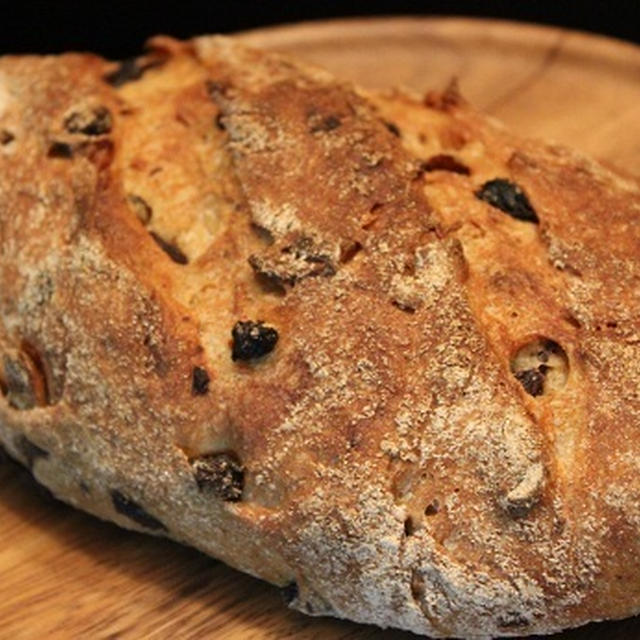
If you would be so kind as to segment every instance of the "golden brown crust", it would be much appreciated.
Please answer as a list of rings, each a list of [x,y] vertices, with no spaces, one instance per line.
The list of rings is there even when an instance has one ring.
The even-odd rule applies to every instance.
[[[0,63],[0,129],[14,136],[0,147],[0,388],[0,441],[58,496],[105,519],[191,544],[253,574],[290,588],[293,607],[439,636],[483,637],[548,632],[599,618],[630,615],[639,609],[637,462],[633,433],[638,420],[637,312],[638,185],[563,149],[517,138],[468,108],[454,90],[423,103],[405,95],[371,96],[276,56],[249,51],[224,38],[202,38],[186,44],[159,37],[133,71],[89,56],[3,59]],[[538,221],[515,219],[479,194],[496,177],[519,185]],[[232,360],[231,332],[238,321],[251,321],[262,357],[247,360],[247,346]]]

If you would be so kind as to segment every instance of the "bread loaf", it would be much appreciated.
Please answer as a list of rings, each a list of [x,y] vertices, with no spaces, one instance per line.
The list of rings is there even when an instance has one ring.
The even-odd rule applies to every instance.
[[[312,615],[331,615],[441,637],[479,638],[547,633],[599,619],[629,616],[640,610],[640,191],[638,183],[560,146],[520,138],[466,105],[455,88],[420,99],[401,93],[371,94],[275,55],[252,51],[219,36],[182,43],[164,37],[153,39],[145,57],[115,64],[94,56],[4,57],[0,70],[0,441],[55,497],[122,526],[179,540],[282,587],[290,606]]]

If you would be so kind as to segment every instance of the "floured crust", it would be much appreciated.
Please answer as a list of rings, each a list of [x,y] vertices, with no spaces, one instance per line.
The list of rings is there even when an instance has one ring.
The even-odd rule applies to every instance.
[[[630,616],[640,609],[638,438],[638,260],[639,186],[566,149],[518,138],[466,106],[454,90],[421,101],[402,94],[370,95],[278,57],[243,49],[227,38],[200,38],[185,44],[158,37],[145,57],[129,70],[90,56],[4,58],[0,66],[0,214],[0,441],[61,499],[123,526],[172,537],[283,587],[295,608],[439,636],[481,637],[543,633],[601,618]],[[498,177],[518,185],[530,201],[539,221],[517,220],[479,196],[484,185]],[[231,331],[242,320],[277,332],[277,339],[259,359],[232,359]]]

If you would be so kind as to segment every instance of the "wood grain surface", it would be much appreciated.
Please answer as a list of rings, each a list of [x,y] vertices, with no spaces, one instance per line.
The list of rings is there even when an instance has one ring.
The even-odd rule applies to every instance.
[[[310,618],[285,609],[277,589],[235,571],[195,551],[167,541],[125,531],[74,510],[44,494],[24,469],[7,460],[0,462],[0,639],[69,638],[205,638],[228,639],[300,638],[409,640],[413,634],[378,629],[331,619]],[[568,143],[640,177],[640,49],[627,43],[554,28],[465,19],[427,19],[423,18],[338,21],[285,26],[241,34],[242,39],[260,46],[290,52],[370,87],[383,88],[400,84],[418,91],[442,87],[454,76],[458,78],[464,94],[475,104],[500,118],[520,132]],[[551,637],[555,640],[626,640],[640,637],[640,619],[591,625]]]

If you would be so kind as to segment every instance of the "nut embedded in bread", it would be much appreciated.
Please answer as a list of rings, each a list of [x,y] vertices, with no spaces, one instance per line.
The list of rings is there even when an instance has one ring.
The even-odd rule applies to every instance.
[[[0,441],[59,498],[124,527],[170,536],[284,588],[290,606],[310,614],[328,614],[431,635],[477,637],[546,633],[600,618],[629,616],[640,610],[639,487],[639,339],[639,186],[566,149],[520,138],[468,107],[454,90],[421,101],[401,93],[370,94],[278,56],[248,50],[228,39],[211,37],[184,43],[157,37],[145,57],[117,65],[89,55],[3,58],[0,65]]]

